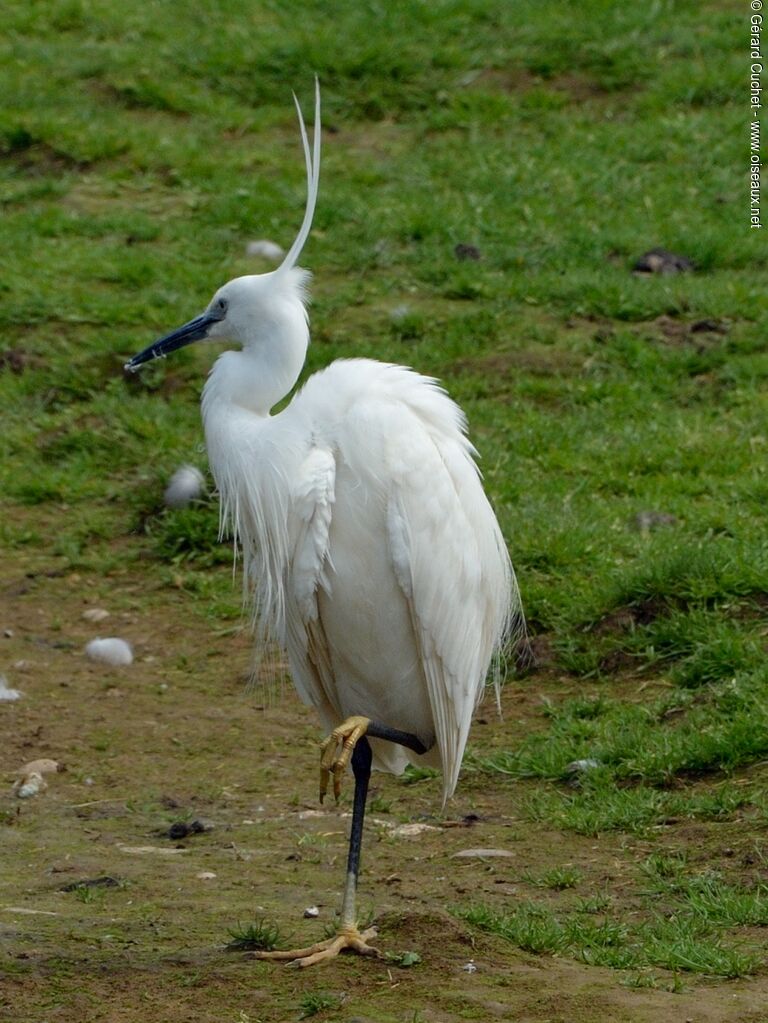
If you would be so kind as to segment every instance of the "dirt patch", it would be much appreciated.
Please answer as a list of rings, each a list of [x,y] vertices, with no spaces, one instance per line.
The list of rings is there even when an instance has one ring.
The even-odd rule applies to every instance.
[[[559,74],[540,74],[523,67],[514,68],[488,68],[478,72],[472,72],[462,84],[471,88],[479,88],[512,93],[526,93],[545,88],[569,97],[573,102],[582,102],[595,99],[604,99],[616,93],[616,89],[610,88],[587,74],[573,71]]]
[[[38,176],[55,175],[70,171],[85,171],[91,166],[91,162],[77,159],[46,142],[26,133],[23,129],[19,129],[4,145],[0,144],[0,159],[14,165],[28,176]]]
[[[277,921],[293,943],[320,939],[339,908],[352,786],[347,784],[340,807],[319,807],[316,798],[318,725],[285,681],[253,698],[243,690],[251,662],[251,641],[243,629],[219,631],[189,594],[127,573],[106,579],[63,571],[52,562],[14,563],[11,555],[0,626],[0,669],[23,697],[0,705],[0,839],[5,853],[0,885],[0,1019],[126,1023],[167,1023],[168,1019],[212,1023],[277,1023],[300,1018],[303,997],[320,991],[333,993],[339,1007],[317,1019],[449,1023],[467,1019],[606,1023],[693,1019],[700,1023],[757,1023],[768,993],[766,978],[719,984],[685,976],[683,993],[672,994],[672,976],[657,970],[658,991],[627,987],[625,974],[563,959],[526,954],[497,938],[477,932],[454,915],[477,902],[505,912],[532,898],[556,909],[608,889],[614,904],[631,914],[641,883],[637,866],[661,840],[614,835],[587,838],[532,823],[525,814],[527,784],[467,770],[446,816],[441,816],[437,779],[409,785],[385,775],[374,775],[364,849],[359,905],[361,918],[376,920],[384,953],[417,952],[421,961],[405,970],[393,958],[367,962],[346,956],[317,972],[259,963],[226,949],[232,928],[262,915]],[[481,754],[508,748],[541,723],[541,696],[564,697],[566,687],[539,674],[505,688],[503,721],[489,705],[482,709],[470,740]],[[751,848],[740,824],[665,827],[664,847],[695,848],[702,867],[710,863],[753,874],[762,867],[743,863]],[[9,791],[16,768],[39,756],[66,763],[67,772],[50,776],[46,793],[21,801]],[[137,654],[133,666],[112,669],[89,662],[81,651],[96,632],[130,639]],[[574,868],[581,878],[575,890],[559,892],[534,888],[529,877],[558,866]],[[97,627],[81,617],[96,605],[111,612]],[[504,850],[504,857],[455,856],[478,847]],[[411,821],[432,827],[400,834],[396,827]],[[185,837],[169,838],[174,824],[185,824]],[[320,910],[317,920],[303,918],[310,904]]]
[[[618,632],[625,632],[639,626],[650,624],[658,618],[668,613],[670,608],[668,602],[659,598],[651,597],[631,605],[623,606],[615,609],[604,616],[595,624],[592,631],[598,635],[609,635]]]
[[[547,346],[525,349],[460,360],[452,364],[451,371],[476,374],[490,378],[505,379],[522,370],[539,376],[568,375],[578,372],[583,366],[584,358],[578,353]]]
[[[665,343],[671,346],[693,346],[699,349],[706,349],[722,343],[724,337],[728,335],[730,328],[729,324],[723,320],[708,319],[694,320],[682,320],[671,316],[663,315],[653,321],[652,326],[662,337]]]

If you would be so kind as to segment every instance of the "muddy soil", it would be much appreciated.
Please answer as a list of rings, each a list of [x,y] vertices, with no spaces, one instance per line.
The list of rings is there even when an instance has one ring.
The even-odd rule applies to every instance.
[[[659,836],[586,838],[548,829],[525,818],[526,783],[467,772],[446,814],[441,813],[437,780],[410,785],[389,776],[375,775],[367,825],[359,903],[362,918],[375,920],[383,953],[417,952],[421,961],[405,970],[393,961],[342,957],[328,966],[304,971],[259,962],[227,948],[232,930],[263,915],[279,922],[289,940],[305,945],[320,938],[338,910],[345,859],[351,782],[339,807],[317,805],[319,727],[286,682],[271,691],[245,692],[252,647],[244,627],[218,628],[189,593],[128,574],[105,578],[58,573],[55,561],[14,562],[11,554],[4,580],[0,627],[0,671],[25,695],[16,702],[0,702],[0,1019],[22,1023],[177,1023],[275,1023],[306,1018],[320,994],[331,1001],[313,1019],[381,1023],[453,1023],[460,1020],[513,1020],[517,1023],[758,1023],[768,1021],[768,979],[763,976],[733,983],[683,975],[675,992],[672,976],[655,970],[658,989],[630,988],[626,975],[563,958],[529,955],[466,926],[453,912],[476,901],[506,910],[533,893],[525,878],[554,866],[575,866],[583,877],[574,893],[536,893],[536,897],[567,900],[606,891],[631,914],[638,887],[638,863],[653,849],[686,846],[694,857],[714,856],[747,840],[736,825],[682,825]],[[560,698],[565,690],[556,679],[536,677],[505,687],[501,722],[490,704],[482,710],[470,741],[477,751],[512,744],[527,728],[540,726],[541,692]],[[64,766],[39,796],[21,801],[10,792],[15,772],[25,761],[50,757]],[[133,643],[137,658],[131,667],[113,668],[87,660],[82,647],[96,635],[118,635]],[[82,618],[93,606],[108,609],[110,617],[97,625]],[[461,851],[479,848],[501,850],[508,855],[455,857]],[[186,837],[169,837],[171,825],[195,823]],[[308,906],[318,906],[318,918],[304,919]]]

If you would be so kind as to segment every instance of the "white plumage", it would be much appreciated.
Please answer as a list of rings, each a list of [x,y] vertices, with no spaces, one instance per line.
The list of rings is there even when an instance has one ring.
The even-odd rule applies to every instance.
[[[294,680],[302,699],[316,707],[329,730],[349,715],[363,715],[416,735],[430,751],[421,757],[403,747],[371,739],[378,765],[399,772],[409,760],[441,767],[446,799],[454,790],[470,724],[494,652],[499,649],[518,604],[512,570],[501,533],[480,482],[462,412],[433,381],[404,368],[368,360],[341,360],[313,376],[282,413],[268,417],[261,408],[240,406],[232,415],[231,382],[260,377],[260,349],[224,353],[213,369],[204,391],[203,412],[210,463],[221,495],[224,518],[244,550],[245,569],[263,629],[288,650]]]
[[[271,273],[236,278],[218,290],[203,314],[146,348],[128,363],[130,369],[204,337],[237,342],[241,350],[224,352],[216,361],[203,391],[202,410],[210,464],[221,498],[222,531],[231,531],[243,552],[246,595],[253,601],[260,643],[273,638],[287,651],[296,688],[332,732],[321,757],[321,799],[332,771],[336,793],[350,755],[356,779],[346,883],[339,935],[307,949],[258,954],[263,957],[293,958],[304,966],[332,957],[345,947],[366,955],[378,954],[367,942],[375,931],[358,932],[354,911],[365,802],[371,763],[398,773],[408,761],[432,764],[442,769],[444,802],[455,789],[471,721],[493,659],[522,618],[515,579],[499,526],[483,491],[463,413],[435,381],[403,367],[364,359],[339,360],[311,378],[281,413],[270,412],[295,386],[304,364],[309,337],[306,309],[308,274],[294,266],[311,227],[319,184],[319,93],[317,89],[313,151],[299,110],[309,187],[302,228],[280,267]]]

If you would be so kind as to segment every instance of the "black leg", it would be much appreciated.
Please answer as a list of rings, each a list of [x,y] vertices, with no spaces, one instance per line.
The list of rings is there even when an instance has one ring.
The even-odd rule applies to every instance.
[[[366,734],[374,738],[378,738],[398,744],[410,749],[420,755],[426,753],[429,749],[414,735],[388,726],[372,720],[367,727]],[[352,762],[354,764],[354,758]]]
[[[347,869],[347,875],[353,875],[356,883],[359,871],[362,837],[367,795],[371,771],[372,751],[368,741],[364,735],[357,743],[353,752],[351,761],[355,782],[352,820]]]

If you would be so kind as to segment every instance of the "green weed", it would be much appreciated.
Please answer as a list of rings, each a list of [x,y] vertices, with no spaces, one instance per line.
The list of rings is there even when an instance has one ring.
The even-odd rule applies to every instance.
[[[326,1010],[338,1008],[342,1004],[342,999],[337,995],[321,992],[312,992],[304,995],[299,1002],[299,1008],[302,1010],[299,1019],[306,1019]]]
[[[731,978],[749,975],[758,969],[761,961],[758,953],[728,944],[699,919],[683,914],[637,923],[607,918],[596,921],[577,913],[558,913],[544,907],[526,903],[507,915],[482,906],[474,906],[460,914],[468,923],[500,936],[526,951],[535,953],[566,954],[592,964],[625,970],[657,966],[673,971],[682,971]]]
[[[278,925],[273,921],[260,917],[247,924],[239,924],[227,931],[232,939],[227,947],[232,950],[239,951],[253,950],[258,951],[269,951],[278,950],[285,946],[286,941]]]
[[[567,867],[558,867],[550,870],[540,875],[525,875],[525,880],[537,887],[548,888],[557,891],[578,886],[582,879],[582,875],[578,870]]]

